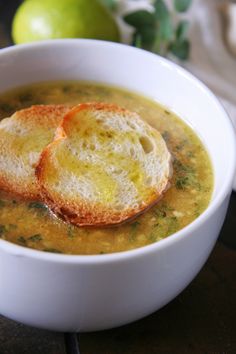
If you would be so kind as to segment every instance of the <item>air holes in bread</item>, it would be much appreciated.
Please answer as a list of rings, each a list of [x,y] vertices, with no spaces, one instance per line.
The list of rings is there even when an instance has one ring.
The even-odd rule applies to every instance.
[[[143,149],[146,154],[150,153],[153,149],[153,145],[149,138],[145,136],[143,136],[139,138],[139,141],[142,146]]]

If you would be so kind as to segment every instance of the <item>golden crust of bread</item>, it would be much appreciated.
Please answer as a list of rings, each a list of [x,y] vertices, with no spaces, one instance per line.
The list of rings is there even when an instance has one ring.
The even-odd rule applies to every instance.
[[[9,118],[3,119],[0,123],[0,189],[17,196],[27,199],[32,200],[40,198],[39,188],[37,180],[35,176],[35,169],[42,151],[53,139],[56,129],[63,117],[71,108],[64,105],[37,105],[16,112]]]
[[[42,153],[39,163],[36,168],[36,175],[40,184],[42,200],[49,206],[52,211],[66,221],[78,226],[108,226],[117,225],[135,217],[156,203],[162,196],[164,192],[168,187],[171,174],[171,156],[160,133],[151,127],[136,114],[112,104],[100,103],[84,103],[77,106],[67,113],[58,128],[53,142],[48,145]],[[142,165],[143,159],[148,163],[148,157],[154,166],[154,174],[157,165],[163,170],[161,178],[154,184],[150,182],[150,178],[155,179],[156,175],[150,175]],[[143,145],[142,138],[145,133],[145,139],[151,138],[152,150]],[[119,153],[114,152],[118,147],[121,152],[121,161]],[[154,161],[155,155],[160,161],[159,165]],[[121,191],[126,182],[127,188]],[[120,175],[126,177],[119,181]],[[85,186],[79,181],[84,179]],[[156,156],[159,151],[163,156]],[[94,161],[93,165],[88,163],[88,161]],[[119,129],[125,130],[121,133]],[[88,194],[91,187],[92,192]],[[118,172],[118,177],[114,174]]]

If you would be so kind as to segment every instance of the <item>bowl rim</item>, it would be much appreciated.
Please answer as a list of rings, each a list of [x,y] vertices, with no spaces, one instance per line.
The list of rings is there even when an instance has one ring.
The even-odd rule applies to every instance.
[[[216,104],[218,109],[224,119],[224,123],[228,128],[228,141],[232,148],[232,158],[231,165],[228,169],[228,173],[225,178],[220,190],[209,204],[202,214],[189,224],[183,228],[167,237],[151,244],[130,250],[113,253],[94,255],[81,255],[59,254],[41,251],[18,245],[2,239],[0,239],[0,250],[12,255],[56,263],[89,265],[93,265],[114,262],[121,262],[139,257],[147,256],[183,240],[186,237],[191,237],[191,233],[198,229],[206,221],[211,217],[230,192],[230,187],[232,187],[234,175],[236,168],[236,140],[232,124],[228,115],[219,100],[205,84],[185,69],[173,62],[156,54],[124,44],[98,40],[86,39],[56,39],[17,45],[1,49],[0,52],[0,62],[2,57],[23,51],[32,50],[35,48],[46,47],[50,49],[54,46],[65,46],[78,45],[84,47],[90,46],[107,47],[133,52],[141,53],[141,55],[154,58],[159,64],[167,66],[177,71],[180,76],[182,76],[200,89],[209,96],[210,100]]]

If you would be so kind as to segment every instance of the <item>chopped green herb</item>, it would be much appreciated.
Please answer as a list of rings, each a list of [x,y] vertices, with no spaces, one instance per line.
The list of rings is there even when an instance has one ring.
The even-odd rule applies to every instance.
[[[186,187],[190,185],[189,177],[187,176],[180,176],[176,178],[176,180],[175,185],[177,189],[181,189],[182,190],[186,188]]]
[[[46,248],[42,250],[45,252],[55,253],[59,253],[57,254],[62,253],[62,252],[57,249],[53,248]]]
[[[75,235],[75,227],[71,225],[68,227],[67,234],[67,235],[69,239],[73,239]]]
[[[6,228],[5,225],[1,225],[0,223],[0,237],[6,232]]]
[[[186,155],[188,158],[192,158],[195,157],[195,153],[192,151],[188,151],[186,154]]]
[[[37,202],[32,202],[31,203],[30,202],[28,206],[29,208],[42,209],[46,209],[46,206],[44,204]]]
[[[136,221],[134,222],[130,225],[131,227],[131,229],[129,237],[130,241],[134,241],[136,234],[138,226],[139,228],[140,222]]]
[[[3,102],[1,103],[0,101],[0,109],[6,113],[12,113],[14,110],[14,106],[11,105],[7,103]]]
[[[186,164],[184,164],[179,160],[175,158],[174,163],[173,161],[174,168],[176,172],[177,173],[181,173],[185,172],[190,173],[194,173],[194,171],[193,167],[190,166]]]
[[[198,190],[200,190],[201,186],[199,182],[197,181],[196,172],[193,167],[183,163],[177,159],[175,159],[173,164],[176,172],[177,177],[176,178],[175,185],[177,189],[182,190],[186,189],[188,187],[192,187]]]
[[[174,164],[174,168],[176,172],[177,176],[176,178],[175,185],[177,189],[182,190],[186,189],[187,187],[191,187],[199,191],[201,188],[201,184],[198,182],[195,169],[192,167],[186,164],[184,164],[180,161],[176,159],[175,158]]]
[[[172,210],[174,209],[170,206],[164,203],[161,205],[160,205],[153,209],[153,211],[154,215],[158,218],[165,218],[167,216],[168,212],[174,211]]]
[[[31,209],[35,209],[42,212],[46,212],[47,211],[47,207],[43,204],[38,202],[31,202],[30,204],[29,202],[28,208]]]
[[[181,190],[181,189],[183,190],[188,187],[191,187],[196,190],[199,191],[201,190],[201,185],[197,180],[196,176],[194,174],[190,174],[186,176],[178,176],[176,179],[175,185],[177,189]]]
[[[29,92],[25,92],[19,95],[19,99],[21,103],[25,103],[33,100],[33,94]]]
[[[199,210],[195,210],[194,215],[196,217],[200,216],[201,212]]]
[[[17,241],[23,245],[26,245],[27,242],[25,238],[26,237],[20,236],[17,238]]]
[[[174,216],[173,216],[169,218],[168,229],[168,234],[171,234],[177,231],[178,229],[178,218]]]
[[[161,218],[165,218],[166,216],[167,215],[165,210],[161,209],[154,209],[153,212],[156,217]]]
[[[43,238],[41,234],[37,234],[30,236],[28,239],[29,241],[38,242],[42,240],[43,240]]]
[[[157,234],[154,232],[152,232],[149,236],[148,238],[151,243],[153,243],[157,241]]]
[[[175,146],[175,148],[177,151],[181,151],[185,146],[186,145],[186,141],[185,140],[179,143],[179,144]]]
[[[140,225],[140,222],[138,221],[136,221],[132,223],[131,226],[134,230],[135,229]]]
[[[64,85],[62,89],[63,93],[68,93],[72,91],[72,87],[70,85],[66,85],[65,87]]]

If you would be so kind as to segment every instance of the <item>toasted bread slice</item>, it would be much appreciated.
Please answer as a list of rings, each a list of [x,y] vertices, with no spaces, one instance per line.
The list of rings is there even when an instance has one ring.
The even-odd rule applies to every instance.
[[[38,163],[41,152],[53,139],[57,127],[65,114],[69,111],[69,107],[62,105],[39,105],[18,111],[9,118],[3,119],[0,123],[0,189],[20,196],[26,199],[37,199],[39,196],[39,189],[35,173],[35,167]]]
[[[41,188],[43,200],[55,213],[71,223],[80,226],[108,226],[121,223],[135,216],[156,203],[166,189],[171,173],[171,156],[160,133],[143,121],[137,114],[110,104],[100,103],[85,103],[77,106],[66,114],[58,129],[54,140],[42,153],[36,172]]]

